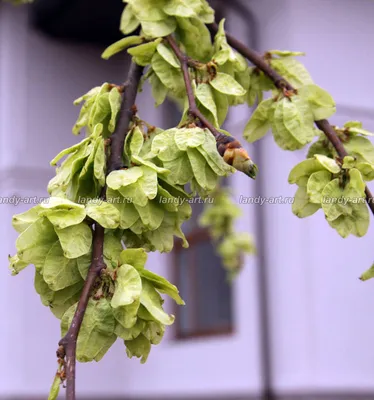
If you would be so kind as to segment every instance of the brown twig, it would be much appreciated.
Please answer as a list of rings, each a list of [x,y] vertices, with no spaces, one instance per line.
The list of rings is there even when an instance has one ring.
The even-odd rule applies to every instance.
[[[230,45],[233,48],[246,58],[259,69],[262,71],[272,80],[276,87],[281,88],[279,89],[285,88],[288,90],[293,90],[294,88],[279,74],[273,69],[270,66],[264,59],[262,55],[251,49],[234,37],[226,32],[227,41]],[[210,24],[209,27],[212,32],[216,33],[218,30],[217,24]]]
[[[75,400],[75,385],[76,349],[77,341],[79,332],[87,306],[93,286],[102,269],[106,268],[103,259],[104,228],[97,223],[94,223],[94,230],[92,260],[84,286],[80,297],[76,311],[69,329],[66,335],[60,340],[59,344],[63,349],[58,350],[58,356],[65,355],[64,370],[66,377],[66,400]]]
[[[111,153],[108,164],[107,173],[109,173],[122,167],[123,167],[123,151],[124,143],[128,127],[134,115],[134,105],[141,76],[144,68],[132,62],[130,68],[126,82],[125,94],[121,106],[119,119],[117,123],[116,130],[111,137]]]
[[[260,54],[248,47],[230,34],[226,33],[227,40],[231,47],[232,47],[259,69],[267,75],[273,82],[276,87],[280,89],[294,90],[293,86],[283,77],[274,70],[264,59]],[[343,158],[349,154],[345,149],[335,130],[326,119],[323,120],[315,121],[316,126],[324,133],[335,149],[340,158]],[[365,190],[367,202],[374,216],[374,198],[367,186]],[[212,24],[208,26],[215,34],[218,30],[217,24]]]
[[[182,52],[177,44],[175,40],[172,36],[168,36],[167,39],[168,42],[173,51],[180,62],[186,89],[186,92],[189,104],[189,108],[188,112],[191,116],[196,118],[200,120],[207,129],[214,135],[216,139],[224,135],[216,130],[216,129],[205,117],[200,111],[197,106],[194,95],[190,77],[188,68],[189,66],[189,57]]]
[[[71,324],[65,336],[60,340],[57,355],[58,358],[64,360],[64,372],[66,376],[66,400],[75,400],[76,356],[76,349],[78,336],[93,287],[102,270],[106,268],[103,258],[104,229],[99,223],[94,223],[93,228],[92,258],[87,277]],[[123,98],[118,122],[115,131],[111,137],[110,144],[111,151],[107,164],[107,174],[114,170],[122,167],[122,161],[123,147],[128,128],[133,116],[133,109],[141,76],[144,68],[132,63],[131,64],[126,83],[125,94]],[[100,197],[105,200],[105,188],[104,186]]]
[[[199,120],[203,126],[207,128],[212,133],[216,140],[218,150],[224,161],[253,178],[256,176],[257,168],[241,145],[238,140],[230,136],[225,135],[218,131],[210,121],[201,113],[196,104],[188,67],[194,65],[190,63],[191,59],[181,51],[173,36],[169,35],[166,38],[174,53],[180,62],[189,105],[188,114],[192,117]]]

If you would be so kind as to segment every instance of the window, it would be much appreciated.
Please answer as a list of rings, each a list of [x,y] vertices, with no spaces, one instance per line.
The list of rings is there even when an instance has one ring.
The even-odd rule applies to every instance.
[[[184,223],[182,227],[190,246],[187,250],[183,248],[180,241],[176,241],[172,259],[174,279],[173,280],[178,287],[187,306],[175,308],[176,320],[176,338],[181,339],[200,336],[227,334],[231,332],[233,327],[232,308],[232,297],[231,288],[226,278],[226,272],[222,265],[220,257],[216,254],[214,246],[206,229],[200,228],[197,221],[204,207],[203,203],[191,203],[193,211],[192,218]],[[167,114],[165,118],[169,126],[176,126],[179,122],[181,114],[173,102],[169,102],[166,108]]]
[[[191,231],[187,236],[190,245],[189,249],[182,248],[180,242],[175,245],[174,256],[175,281],[187,306],[177,308],[176,335],[179,339],[191,337],[232,333],[232,312],[231,289],[226,280],[226,273],[221,264],[220,258],[216,255],[214,247],[206,230],[199,228]]]

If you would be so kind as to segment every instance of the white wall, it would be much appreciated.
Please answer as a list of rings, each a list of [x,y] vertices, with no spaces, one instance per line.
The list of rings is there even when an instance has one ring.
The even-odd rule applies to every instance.
[[[282,392],[310,390],[374,390],[374,350],[370,345],[374,330],[370,307],[374,300],[373,282],[362,283],[356,277],[372,263],[372,228],[364,239],[341,239],[326,223],[321,213],[304,220],[297,219],[291,212],[291,205],[266,205],[266,245],[270,282],[273,376],[276,389]],[[107,80],[122,81],[124,76],[123,60],[99,61],[100,49],[63,44],[43,37],[28,28],[25,8],[13,8],[1,5],[0,19],[0,196],[44,196],[47,182],[54,172],[47,163],[59,150],[79,141],[69,133],[79,110],[72,105],[72,100],[93,86]],[[118,342],[101,362],[78,366],[78,390],[85,395],[167,395],[245,393],[259,393],[261,383],[260,350],[257,304],[257,270],[262,267],[255,257],[249,257],[241,277],[235,284],[235,306],[236,332],[232,337],[176,342],[171,338],[153,349],[147,365],[140,365],[137,360],[127,360],[122,345]],[[349,119],[362,119],[368,128],[374,129],[371,81],[365,77],[374,59],[368,48],[374,39],[373,15],[374,2],[367,0],[333,0],[263,0],[242,2],[253,9],[258,23],[261,51],[273,48],[301,50],[308,54],[304,61],[316,82],[334,95],[340,111],[331,121],[338,124]],[[0,363],[0,395],[23,394],[29,397],[46,393],[54,372],[56,343],[59,337],[59,323],[41,303],[33,288],[33,267],[12,278],[5,267],[7,254],[13,253],[16,234],[11,228],[11,215],[27,208],[2,205],[0,209],[0,238],[3,266],[0,270],[0,307],[3,318],[0,331],[0,343],[6,343],[5,354],[6,363]],[[286,182],[290,169],[305,156],[304,152],[290,153],[280,150],[270,136],[262,140],[267,160],[260,171],[264,182],[264,196],[294,196],[295,188]],[[237,174],[234,179],[235,197],[254,195],[254,183]],[[139,103],[142,117],[156,124],[158,119],[152,100],[143,93]],[[243,206],[245,215],[238,225],[239,230],[255,231],[255,207]],[[228,128],[239,133],[249,116],[248,110],[237,108]],[[151,258],[152,269],[168,276],[172,268],[166,256]],[[244,28],[237,21],[232,32],[246,40]],[[248,146],[251,155],[257,160],[253,147]],[[90,380],[91,372],[101,380]]]
[[[272,345],[275,387],[279,392],[324,391],[369,391],[374,389],[374,351],[370,343],[374,333],[374,322],[370,310],[374,300],[374,282],[362,283],[357,279],[361,272],[371,265],[373,258],[373,225],[364,238],[341,239],[326,223],[321,211],[311,217],[299,220],[291,212],[290,205],[267,205],[267,251],[271,276],[269,295],[272,321]],[[362,120],[367,128],[374,130],[374,111],[372,97],[374,85],[370,76],[370,67],[374,60],[370,45],[374,39],[374,27],[372,23],[374,12],[374,1],[286,0],[280,1],[264,0],[260,2],[249,2],[256,14],[260,30],[260,49],[285,49],[305,51],[307,55],[303,60],[316,83],[330,92],[337,102],[337,115],[331,118],[331,122],[338,125],[353,119]],[[287,184],[288,173],[293,166],[305,158],[305,152],[290,153],[280,150],[270,136],[263,139],[268,162],[262,172],[265,177],[265,196],[289,196],[295,194],[295,187]]]

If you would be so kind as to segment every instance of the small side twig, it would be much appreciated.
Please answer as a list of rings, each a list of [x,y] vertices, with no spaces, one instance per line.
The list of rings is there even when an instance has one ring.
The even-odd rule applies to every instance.
[[[189,104],[189,109],[188,111],[189,115],[200,120],[205,127],[214,135],[216,139],[223,135],[216,130],[216,129],[205,117],[200,111],[197,106],[194,95],[190,77],[188,67],[189,69],[189,57],[182,52],[177,44],[175,40],[172,36],[168,36],[167,40],[174,53],[180,62],[186,89],[186,92]]]
[[[280,89],[294,90],[293,86],[282,76],[273,69],[259,53],[249,48],[244,44],[233,36],[228,33],[226,33],[227,40],[231,47],[237,51],[271,79],[276,87]],[[327,120],[323,120],[315,121],[316,126],[324,133],[335,149],[340,158],[343,158],[349,154],[345,149],[335,130]],[[374,216],[374,198],[367,186],[365,189],[367,203]],[[212,32],[215,33],[219,30],[217,24],[210,24],[209,27]]]
[[[230,136],[223,134],[217,130],[214,126],[201,112],[197,107],[195,99],[189,71],[189,66],[194,66],[190,63],[191,59],[181,51],[177,43],[172,35],[166,36],[166,38],[174,53],[180,62],[189,105],[188,114],[192,117],[199,120],[201,124],[211,132],[216,139],[217,149],[220,154],[228,164],[232,165],[243,172],[250,177],[255,178],[257,168],[250,158],[247,153],[238,140]],[[235,165],[235,157],[240,158],[245,161],[237,165]]]
[[[57,352],[57,357],[63,361],[64,369],[64,374],[66,377],[66,400],[75,400],[76,358],[76,349],[78,336],[92,291],[96,281],[102,270],[106,268],[103,258],[104,232],[104,228],[98,223],[94,223],[93,228],[92,258],[87,277],[71,324],[65,336],[60,340]],[[115,131],[110,139],[110,154],[107,163],[107,175],[112,171],[122,167],[122,161],[123,147],[129,124],[133,118],[135,101],[140,80],[144,68],[132,63],[128,75],[125,85],[125,93],[123,98],[118,122]],[[101,198],[105,200],[105,186],[101,193]]]

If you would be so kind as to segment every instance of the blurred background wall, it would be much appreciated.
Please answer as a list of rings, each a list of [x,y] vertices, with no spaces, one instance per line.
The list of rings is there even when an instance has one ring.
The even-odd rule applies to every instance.
[[[209,322],[214,329],[198,329],[199,321],[193,323],[186,318],[184,328],[188,334],[180,335],[181,325],[169,330],[165,341],[153,349],[146,365],[126,358],[123,344],[117,342],[101,362],[78,365],[78,398],[109,400],[113,398],[195,398],[252,399],[299,398],[374,399],[374,349],[371,344],[374,333],[374,321],[371,310],[374,299],[374,282],[361,283],[357,278],[372,263],[374,226],[364,238],[341,239],[326,223],[321,212],[301,221],[292,214],[290,204],[266,204],[262,205],[242,205],[244,215],[237,228],[255,234],[260,254],[244,259],[244,270],[231,289],[223,286],[223,278],[212,279],[208,267],[220,263],[212,256],[204,257],[211,249],[196,249],[203,275],[184,274],[182,285],[190,286],[197,300],[185,310],[203,310],[200,324],[216,314],[216,319]],[[14,196],[18,199],[46,196],[46,184],[55,173],[48,163],[58,151],[81,140],[70,133],[79,109],[72,105],[73,100],[92,87],[107,81],[119,83],[126,77],[127,62],[121,55],[107,62],[100,59],[101,51],[116,37],[119,15],[111,21],[109,12],[102,15],[97,26],[88,19],[104,6],[99,2],[67,2],[49,23],[49,36],[34,27],[31,9],[0,4],[0,200]],[[353,119],[361,120],[366,128],[374,130],[373,84],[370,71],[374,58],[371,48],[374,41],[374,2],[370,0],[258,0],[225,2],[217,0],[214,4],[222,6],[220,13],[228,17],[228,30],[258,50],[285,49],[305,51],[307,56],[304,61],[316,83],[329,91],[336,100],[338,113],[330,120],[337,125]],[[32,206],[24,201],[18,205],[0,204],[0,249],[4,267],[0,269],[0,295],[2,359],[0,366],[0,399],[45,399],[56,367],[55,352],[59,336],[59,323],[41,303],[33,287],[33,266],[12,278],[6,267],[8,254],[13,254],[16,234],[11,227],[11,216]],[[296,189],[287,183],[288,173],[294,165],[305,158],[305,151],[290,153],[278,149],[270,135],[247,149],[261,168],[259,178],[254,182],[238,174],[229,181],[235,200],[241,196],[284,197],[293,196]],[[163,109],[155,109],[146,87],[138,102],[140,115],[149,122],[166,127],[172,125],[176,111],[171,104]],[[184,263],[174,255],[151,256],[150,268],[176,281]],[[229,116],[226,129],[239,137],[251,111],[239,106]],[[67,21],[82,14],[81,30],[63,38],[63,33],[74,31]],[[219,301],[231,304],[227,315],[220,314]],[[68,11],[72,4],[82,4],[80,13]],[[121,1],[111,0],[106,7],[122,7]],[[184,311],[176,314],[181,321],[186,315]],[[96,43],[105,35],[107,43]],[[222,321],[228,329],[219,329]],[[205,286],[198,285],[205,278]]]

